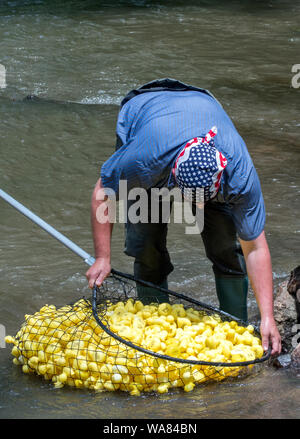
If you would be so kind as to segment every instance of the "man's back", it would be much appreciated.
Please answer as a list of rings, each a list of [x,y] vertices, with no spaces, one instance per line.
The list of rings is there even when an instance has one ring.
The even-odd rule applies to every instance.
[[[231,131],[233,136],[236,131],[230,119],[219,103],[212,97],[206,94],[196,91],[162,91],[152,92],[150,91],[133,98],[124,105],[120,111],[117,124],[117,132],[124,145],[138,135],[138,148],[147,148],[147,145],[156,146],[160,151],[165,152],[178,148],[192,138],[198,136],[205,135],[213,125],[217,125],[221,138],[222,136],[222,131],[226,132],[226,137]]]

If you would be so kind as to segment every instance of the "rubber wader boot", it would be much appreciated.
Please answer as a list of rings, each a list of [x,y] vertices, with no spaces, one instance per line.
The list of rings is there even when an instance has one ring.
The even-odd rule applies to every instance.
[[[169,298],[168,294],[156,289],[153,287],[148,287],[138,284],[137,285],[137,289],[138,299],[145,305],[152,303],[165,303],[165,302],[169,303]],[[168,288],[168,283],[166,279],[162,284],[158,285],[163,288]]]
[[[219,277],[215,276],[216,288],[217,294],[219,301],[221,310],[226,312],[246,322],[248,321],[247,306],[248,280],[247,276],[241,278],[225,277]]]

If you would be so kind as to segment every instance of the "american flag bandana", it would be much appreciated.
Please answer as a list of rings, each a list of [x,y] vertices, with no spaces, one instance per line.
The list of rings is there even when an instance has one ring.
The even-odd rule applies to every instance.
[[[227,159],[223,156],[221,152],[217,150],[214,144],[214,138],[217,133],[217,128],[213,127],[204,137],[195,137],[188,142],[178,156],[174,165],[173,172],[176,182],[183,193],[185,198],[193,202],[207,201],[213,198],[218,192],[223,171],[227,165]],[[203,189],[204,191],[204,201],[203,198]]]

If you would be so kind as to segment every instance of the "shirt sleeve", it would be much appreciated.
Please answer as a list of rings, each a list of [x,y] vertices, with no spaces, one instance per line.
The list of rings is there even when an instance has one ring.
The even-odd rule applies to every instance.
[[[108,190],[106,195],[110,196],[112,190],[115,193],[116,199],[119,199],[120,185],[122,184],[126,194],[134,187],[142,187],[147,189],[152,183],[151,179],[149,175],[143,176],[144,173],[141,164],[141,160],[139,157],[137,139],[131,136],[131,132],[136,118],[136,109],[132,102],[129,102],[120,109],[116,126],[116,152],[102,165],[100,175],[103,187]],[[122,180],[127,182],[120,183]]]
[[[264,229],[266,216],[265,213],[265,207],[259,179],[255,168],[253,167],[245,185],[244,189],[234,201],[231,205],[232,209],[233,220],[235,224],[238,235],[242,240],[249,241],[256,239],[261,234]]]
[[[158,175],[160,170],[149,172],[149,165],[144,162],[148,159],[143,156],[134,144],[135,140],[134,138],[120,148],[102,165],[100,174],[103,187],[114,191],[117,199],[119,198],[120,186],[122,184],[122,193],[127,195],[130,190],[134,188],[142,188],[146,190],[156,185]]]

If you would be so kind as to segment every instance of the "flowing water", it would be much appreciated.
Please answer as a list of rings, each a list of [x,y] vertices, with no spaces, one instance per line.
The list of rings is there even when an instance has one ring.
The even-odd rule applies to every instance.
[[[275,288],[299,262],[299,194],[300,190],[299,119],[299,89],[291,87],[292,65],[299,63],[299,22],[300,4],[292,0],[248,1],[117,0],[113,1],[2,0],[0,4],[0,63],[6,67],[6,88],[0,88],[0,186],[87,251],[93,253],[89,214],[90,197],[102,163],[112,154],[115,140],[115,123],[121,98],[130,90],[156,78],[171,77],[210,90],[220,100],[246,142],[261,180],[267,211],[266,231],[272,256]],[[65,388],[57,390],[38,377],[27,376],[11,363],[10,347],[0,349],[0,416],[8,418],[143,418],[213,418],[286,418],[299,417],[299,376],[264,365],[261,371],[242,380],[200,386],[190,393],[175,391],[167,395],[147,395],[137,398],[124,393],[102,394]],[[89,293],[84,275],[87,268],[81,260],[0,199],[0,323],[5,326],[6,334],[14,335],[23,321],[24,315],[35,312],[45,303],[62,305]],[[189,294],[211,304],[217,304],[210,262],[206,258],[200,237],[183,234],[183,225],[170,224],[168,245],[176,270],[170,275],[170,288]],[[124,227],[117,224],[114,229],[112,264],[117,270],[132,271],[132,260],[123,254]],[[248,295],[250,319],[256,320],[259,312],[252,292]],[[42,101],[22,101],[29,94],[39,95]]]

